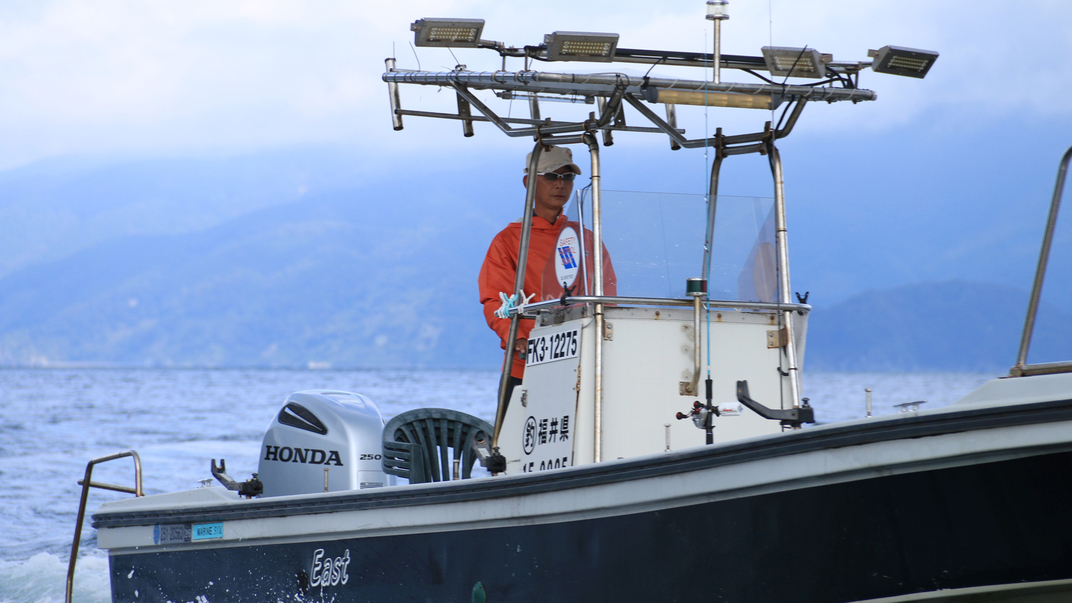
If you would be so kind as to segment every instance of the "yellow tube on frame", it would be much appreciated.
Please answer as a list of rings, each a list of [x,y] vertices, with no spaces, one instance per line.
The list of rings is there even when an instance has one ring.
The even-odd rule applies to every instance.
[[[759,95],[712,92],[659,89],[657,99],[658,103],[704,106],[710,106],[772,110],[772,98],[768,95]]]

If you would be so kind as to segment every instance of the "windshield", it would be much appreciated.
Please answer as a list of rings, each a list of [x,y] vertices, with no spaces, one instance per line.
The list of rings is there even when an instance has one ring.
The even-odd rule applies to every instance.
[[[699,195],[602,190],[602,239],[610,259],[605,265],[609,264],[614,276],[617,295],[628,297],[685,298],[686,279],[699,276],[702,271],[707,215],[706,197]],[[716,223],[708,291],[711,299],[750,301],[774,301],[777,297],[776,255],[774,248],[773,198],[721,196],[717,200]],[[590,262],[591,254],[591,190],[587,188],[577,192],[565,211],[575,233],[586,233],[566,242],[549,260],[548,275],[565,275],[578,290],[575,294],[591,294]],[[570,258],[580,258],[577,267],[579,278],[552,263],[571,265]],[[605,278],[604,288],[611,294]]]

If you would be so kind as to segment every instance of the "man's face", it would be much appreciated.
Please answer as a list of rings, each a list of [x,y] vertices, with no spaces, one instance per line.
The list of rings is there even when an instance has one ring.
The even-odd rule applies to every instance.
[[[536,175],[535,205],[539,208],[556,213],[561,211],[568,201],[572,192],[573,182],[568,182],[561,178],[551,182],[542,175]],[[559,174],[571,173],[569,166],[563,166],[553,171]]]

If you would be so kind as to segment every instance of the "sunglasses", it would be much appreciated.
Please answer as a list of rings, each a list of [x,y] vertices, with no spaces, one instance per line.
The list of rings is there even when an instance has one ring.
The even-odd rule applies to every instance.
[[[548,181],[553,182],[560,180],[560,178],[566,182],[572,182],[576,178],[576,174],[572,172],[568,172],[564,174],[560,174],[556,172],[545,172],[536,174],[542,176]]]

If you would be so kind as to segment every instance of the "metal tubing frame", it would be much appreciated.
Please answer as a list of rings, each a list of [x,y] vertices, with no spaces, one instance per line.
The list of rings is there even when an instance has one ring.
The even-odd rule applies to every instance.
[[[595,125],[596,130],[605,128],[613,121],[617,124],[618,116],[622,109],[621,103],[624,91],[624,86],[616,89],[607,99],[606,110],[601,112],[601,114]]]
[[[657,298],[628,297],[620,296],[603,296],[598,298],[594,296],[570,296],[565,299],[566,305],[595,303],[600,302],[617,306],[645,306],[688,307],[693,304],[691,299]],[[709,300],[707,306],[713,310],[725,309],[729,310],[771,312],[781,312],[787,310],[803,312],[810,312],[811,305],[795,303],[788,304],[730,300]],[[554,299],[526,305],[524,315],[529,316],[534,316],[540,311],[558,307],[562,307],[562,299]]]
[[[629,303],[659,305],[685,305],[682,300],[651,300],[640,298],[609,298],[603,296],[603,252],[601,228],[598,142],[593,134],[595,130],[660,131],[669,136],[672,148],[696,148],[716,143],[716,161],[712,168],[709,211],[704,270],[709,271],[718,178],[723,157],[756,152],[768,153],[775,184],[778,256],[780,267],[780,293],[777,305],[754,302],[712,302],[712,306],[780,312],[788,336],[785,344],[793,408],[799,408],[801,389],[791,312],[810,310],[808,305],[790,303],[789,266],[782,166],[774,141],[791,133],[806,101],[874,101],[878,96],[870,90],[809,86],[721,83],[717,75],[722,62],[718,56],[718,24],[716,20],[715,82],[654,78],[635,79],[623,74],[538,73],[527,69],[520,72],[427,72],[396,69],[392,58],[387,61],[388,71],[382,77],[392,92],[392,117],[399,126],[403,114],[463,120],[468,126],[474,121],[489,121],[510,137],[533,136],[537,141],[528,170],[533,174],[544,144],[588,144],[592,161],[594,265],[594,295],[570,297],[565,302],[593,303],[596,324],[595,367],[595,462],[601,462],[602,428],[602,356],[605,303]],[[715,139],[688,140],[676,126],[676,115],[671,105],[667,105],[667,120],[662,119],[641,102],[642,88],[694,90],[761,95],[778,95],[796,103],[784,127],[771,132],[769,121],[764,132],[725,137],[719,132]],[[503,119],[470,92],[469,88],[525,92],[533,98],[540,93],[578,95],[608,100],[601,107],[600,117],[578,122],[539,121],[539,105],[531,103],[532,120]],[[457,91],[460,109],[463,100],[484,115],[453,115],[401,110],[397,97],[397,83],[448,86]],[[505,393],[512,366],[513,345],[521,312],[513,312],[500,386],[493,445],[497,446],[506,407]],[[535,179],[529,181],[515,289],[515,294],[522,294],[535,191]],[[612,120],[622,100],[626,100],[657,128],[626,127]],[[526,312],[563,303],[561,299],[534,305]],[[515,129],[509,123],[523,123],[531,127]]]
[[[585,236],[583,236],[585,227],[584,216],[584,198],[583,189],[575,193],[577,204],[577,220],[581,235],[578,240],[580,253],[581,278],[579,286],[576,292],[583,295],[591,295],[588,276],[591,269],[587,259],[587,249],[585,243]]]
[[[707,146],[716,145],[720,148],[723,155],[738,155],[765,151],[765,141],[770,139],[772,135],[774,139],[784,138],[791,132],[803,109],[804,101],[799,99],[791,112],[784,128],[770,132],[769,128],[763,132],[730,136],[694,139],[686,139],[678,129],[665,121],[656,114],[639,99],[627,94],[625,100],[661,131],[670,137],[672,145],[675,143],[686,148],[699,148]],[[746,142],[753,142],[756,144],[737,146],[729,146]]]
[[[712,165],[709,183],[707,228],[705,242],[702,278],[709,279],[710,265],[717,209],[717,200],[721,163],[725,156],[763,151],[766,143],[760,142],[754,144],[731,147],[726,146],[731,144],[758,141],[762,141],[771,135],[766,133],[742,135],[727,137],[722,135],[722,129],[718,128],[712,140],[716,155]],[[805,105],[804,101],[798,101],[790,113],[784,128],[779,128],[773,132],[773,139],[785,138],[793,129]],[[778,160],[780,170],[780,154]]]
[[[489,118],[482,116],[465,116],[457,114],[403,109],[398,109],[397,114],[401,116],[409,116],[434,118],[463,121],[482,122],[493,122]],[[502,123],[544,126],[566,126],[572,122],[560,122],[522,118],[505,118],[497,116]],[[655,127],[608,125],[601,130],[608,131],[647,133],[664,133],[663,129]],[[546,132],[546,128],[541,128],[541,132]],[[684,130],[678,129],[679,133]]]
[[[82,528],[88,499],[89,489],[93,487],[114,491],[134,494],[139,497],[144,496],[142,485],[142,469],[140,457],[136,451],[130,450],[90,460],[87,464],[83,480],[78,482],[82,489],[66,579],[65,598],[65,603],[71,603],[73,594],[73,584]],[[135,488],[91,481],[92,470],[95,465],[125,457],[133,457],[135,466]]]
[[[460,97],[468,101],[471,105],[476,107],[484,116],[501,130],[509,136],[516,137],[534,135],[539,133],[539,129],[535,127],[516,130],[504,121],[481,101],[469,92],[465,85],[457,82],[452,82],[447,85],[452,86],[457,92]]]
[[[603,256],[601,215],[601,174],[598,140],[590,133],[586,133],[577,141],[588,145],[591,158],[591,176],[593,231],[593,295],[590,299],[594,306],[595,325],[594,410],[594,462],[600,462],[602,449],[602,366],[604,321]],[[502,423],[507,408],[506,391],[513,363],[513,343],[516,338],[521,312],[515,312],[511,318],[511,324],[504,358],[499,390],[499,399],[492,445],[497,448]],[[518,270],[515,279],[515,294],[521,295],[528,255],[528,248],[535,194],[536,179],[529,177],[527,189],[525,215],[522,225],[522,236],[519,248]],[[538,142],[533,151],[528,168],[529,175],[535,174],[544,143]]]
[[[608,98],[600,96],[596,99],[600,116],[599,123],[604,123],[605,121],[602,117],[608,114]],[[604,146],[613,146],[613,137],[612,132],[608,129],[603,129],[602,132],[603,142]]]
[[[708,201],[708,209],[702,269],[702,277],[705,281],[709,281],[710,275],[710,267],[717,209],[717,199],[720,170],[723,156],[721,128],[717,128],[716,134],[715,157],[712,164],[709,180]],[[691,383],[689,395],[698,395],[698,385],[702,362],[700,350],[701,340],[700,332],[701,310],[701,296],[697,295],[694,301],[694,347],[694,374]],[[717,33],[720,20],[715,20],[715,25]],[[716,58],[717,56],[717,40],[716,42]]]
[[[689,385],[690,390],[683,394],[691,396],[699,396],[698,386],[702,367],[702,350],[701,329],[703,302],[703,294],[694,294],[693,303],[693,324],[694,334],[693,349],[694,368],[693,375]]]
[[[661,119],[637,98],[645,87],[654,88],[778,95],[796,102],[785,127],[774,131],[774,139],[783,138],[791,132],[806,101],[825,100],[829,102],[848,100],[854,102],[877,99],[877,95],[871,90],[804,86],[732,83],[728,84],[689,80],[654,78],[632,78],[623,74],[579,74],[524,71],[520,72],[427,72],[396,69],[394,59],[386,59],[387,71],[382,77],[389,87],[394,129],[401,129],[402,115],[410,115],[461,120],[470,126],[473,121],[489,121],[510,137],[532,136],[547,143],[551,135],[589,132],[593,130],[644,132],[661,132],[670,136],[672,149],[704,147],[712,144],[712,139],[688,140],[676,126],[676,115],[667,104],[667,120]],[[483,116],[442,113],[402,110],[398,94],[398,83],[449,86],[454,88],[462,100],[477,108]],[[608,111],[601,111],[600,119],[580,122],[554,122],[549,119],[540,122],[538,104],[533,104],[535,95],[541,92],[587,96],[607,99]],[[472,88],[523,92],[529,94],[533,119],[501,118],[468,90]],[[724,156],[764,151],[762,142],[771,136],[769,128],[763,132],[724,137],[721,145]],[[655,128],[627,126],[616,119],[617,112],[610,110],[624,99],[654,124]],[[511,123],[532,126],[518,129],[511,127]],[[760,143],[734,147],[745,142]]]
[[[712,145],[713,139],[705,138],[690,140],[683,135],[683,131],[676,127],[676,113],[671,117],[671,105],[667,105],[668,121],[659,117],[640,100],[631,94],[623,93],[621,87],[609,93],[609,106],[620,96],[657,127],[651,128],[611,124],[609,118],[612,114],[608,109],[594,125],[589,119],[584,122],[554,122],[549,119],[542,122],[536,119],[502,118],[471,93],[464,84],[457,82],[448,82],[458,92],[460,108],[462,99],[482,112],[483,117],[461,114],[452,114],[406,110],[393,106],[393,118],[400,124],[402,115],[408,115],[461,120],[469,124],[474,121],[491,122],[507,135],[513,137],[531,136],[536,137],[579,132],[587,132],[595,129],[653,133],[658,132],[666,133],[670,137],[672,149],[681,148],[697,148]],[[763,151],[763,142],[772,134],[768,131],[724,137],[720,144],[724,155],[746,154]],[[807,99],[802,98],[797,100],[785,127],[774,131],[774,139],[784,138],[792,131]],[[511,123],[529,125],[533,127],[516,129],[510,126]],[[388,73],[384,77],[397,93],[397,83],[387,79]],[[746,142],[755,142],[755,144],[733,147],[732,145]],[[392,95],[392,104],[397,99]]]
[[[584,134],[575,134],[577,135],[563,136],[548,136],[550,135],[541,136],[542,141],[547,145],[558,144],[556,145],[577,144],[584,144]]]
[[[779,304],[789,304],[791,292],[786,220],[783,173],[780,154],[772,140],[766,144],[774,181],[775,193],[776,233],[776,242],[779,270]],[[799,408],[801,395],[800,378],[795,346],[795,336],[792,318],[792,310],[787,309],[782,312],[786,334],[785,350],[792,403],[792,408]]]
[[[708,210],[702,272],[702,278],[709,280],[712,249],[716,218],[718,189],[720,170],[723,157],[721,145],[715,145],[715,158],[712,164],[709,182],[708,199]],[[720,128],[715,140],[721,140]]]
[[[1026,363],[1036,317],[1056,224],[1069,164],[1072,159],[1072,146],[1064,154],[1060,163],[1038,262],[1016,364],[1010,371],[1011,376],[1021,376],[1025,374]],[[1055,367],[1060,368],[1066,363],[1049,363]]]
[[[514,129],[502,118],[495,113],[474,95],[468,89],[463,83],[453,82],[449,84],[457,91],[459,98],[463,98],[474,106],[504,133],[512,137],[519,137],[534,136],[537,140],[548,135],[587,131],[592,128],[590,122],[569,122],[554,124],[548,119],[541,125],[520,129]],[[462,119],[470,119],[463,116]]]
[[[599,299],[594,305],[595,328],[594,371],[594,462],[601,462],[602,440],[602,404],[603,400],[602,377],[602,369],[605,320],[604,313],[604,305],[601,299],[604,293],[603,280],[603,252],[601,214],[601,188],[600,159],[598,141],[594,135],[587,133],[583,138],[590,151],[592,173],[591,178],[593,234],[593,296]]]
[[[537,179],[535,176],[540,156],[543,150],[543,142],[536,142],[528,164],[525,209],[522,221],[522,228],[515,282],[514,293],[519,301],[523,299],[523,288],[527,264]],[[492,446],[497,447],[502,425],[508,402],[506,395],[512,371],[514,349],[521,313],[514,313],[512,317],[505,348],[502,372],[499,388],[498,399]]]
[[[639,100],[631,95],[626,95],[625,100],[646,118],[653,123],[670,137],[672,144],[676,143],[681,146],[687,148],[694,148],[704,144],[696,145],[694,141],[689,140],[675,128],[661,118]],[[706,143],[706,138],[701,141]]]
[[[791,133],[803,110],[806,103],[805,99],[798,99],[793,109],[790,113],[787,121],[784,127],[779,128],[774,131],[774,139],[780,139],[786,137]],[[728,144],[733,144],[732,139],[735,137],[728,137]]]
[[[445,87],[457,84],[478,89],[511,90],[530,94],[547,93],[589,96],[608,96],[621,88],[625,95],[642,95],[641,88],[670,89],[764,95],[774,95],[790,98],[801,98],[813,101],[869,101],[877,99],[877,94],[872,90],[778,84],[714,83],[704,80],[691,80],[629,76],[624,74],[584,74],[528,71],[510,72],[479,72],[461,71],[435,72],[394,69],[383,74],[382,79],[388,83],[403,83],[429,85]]]

